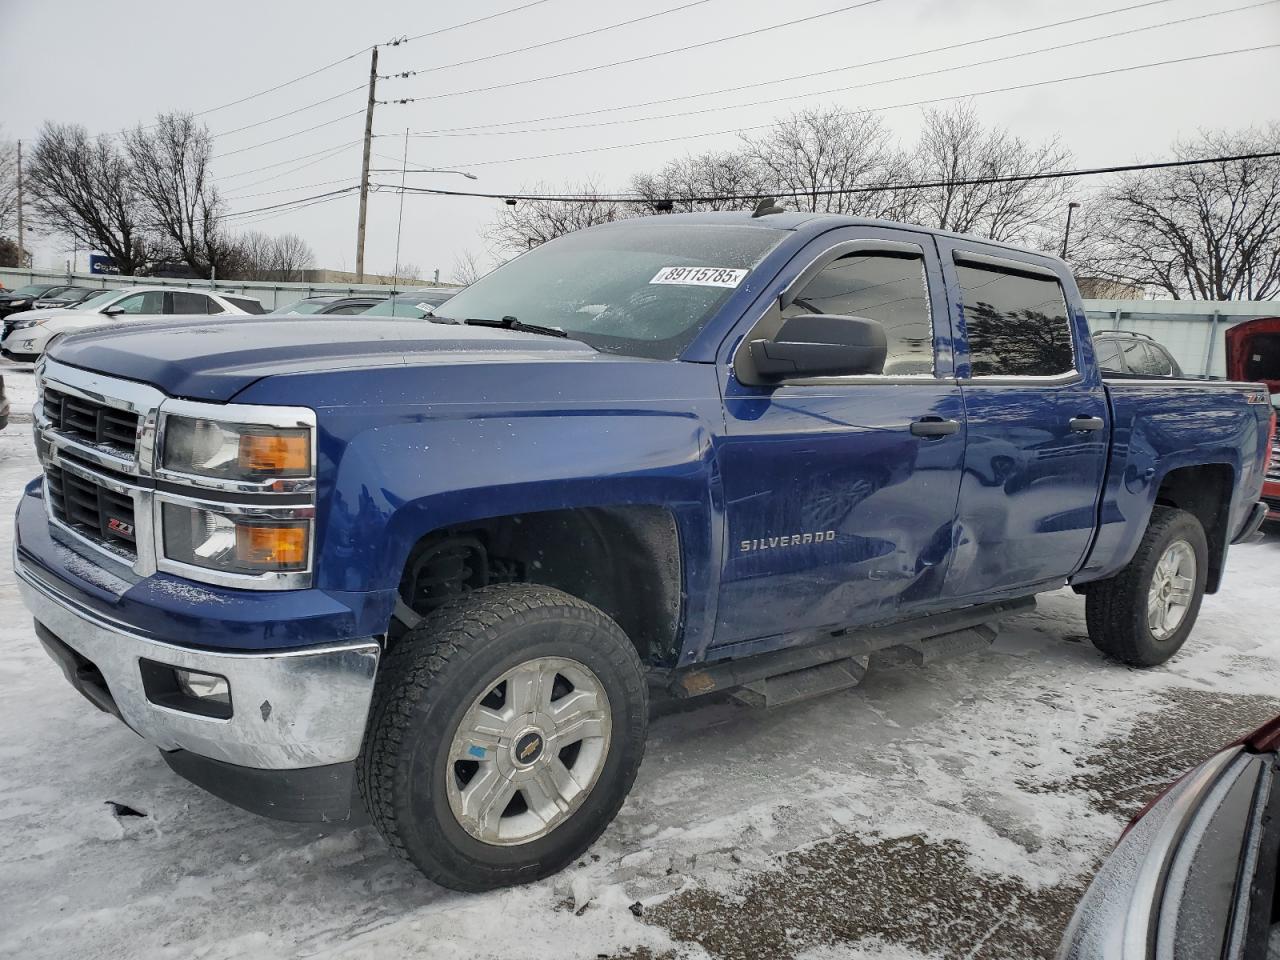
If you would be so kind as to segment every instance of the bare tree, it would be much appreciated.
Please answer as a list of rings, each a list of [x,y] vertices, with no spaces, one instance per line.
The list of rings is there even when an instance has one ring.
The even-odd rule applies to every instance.
[[[500,210],[497,220],[486,232],[486,238],[497,247],[517,251],[522,251],[576,230],[625,218],[629,215],[627,204],[604,196],[593,183],[567,187],[564,195],[586,198],[572,201],[544,200],[519,200],[513,205],[504,205]],[[540,184],[528,192],[546,194],[550,189]]]
[[[0,267],[17,267],[21,266],[18,262],[18,248],[15,241],[7,237],[0,237]]]
[[[472,250],[466,249],[455,256],[452,269],[452,278],[455,283],[462,286],[467,286],[475,282],[486,272],[480,263],[479,257]]]
[[[887,216],[897,199],[883,192],[851,192],[860,188],[875,187],[901,178],[902,157],[893,147],[883,121],[873,114],[836,107],[800,111],[778,121],[764,135],[744,139],[745,154],[758,166],[762,179],[779,198],[788,198],[798,210],[875,217]]]
[[[223,206],[209,170],[213,142],[206,127],[187,113],[161,114],[151,127],[140,126],[126,135],[125,140],[134,186],[159,241],[170,248],[174,258],[182,260],[198,274],[207,276],[212,269],[224,277],[233,266],[234,245],[219,225]]]
[[[110,137],[91,138],[82,125],[46,123],[32,150],[31,160],[25,172],[35,211],[56,231],[92,249],[100,250],[114,259],[122,274],[135,275],[152,261],[146,241],[145,207],[137,195],[128,159]]]
[[[931,227],[976,235],[999,241],[1026,241],[1038,230],[1058,221],[1065,211],[1066,180],[1043,180],[970,184],[956,181],[997,178],[1014,174],[1038,174],[1062,169],[1070,164],[1071,152],[1055,139],[1035,146],[997,127],[984,128],[971,104],[963,103],[946,110],[926,110],[924,125],[911,165],[911,178],[918,182],[945,181],[944,185],[908,191],[902,199],[909,209],[908,218]]]
[[[17,215],[17,146],[15,142],[0,137],[0,236],[16,237]]]
[[[655,213],[660,203],[671,201],[673,212],[682,212],[750,209],[756,205],[756,197],[768,191],[768,174],[754,156],[743,150],[732,151],[712,151],[672,161],[656,173],[638,174],[632,178],[631,191],[644,199],[637,206],[641,213]]]
[[[1280,158],[1271,157],[1129,173],[1115,179],[1100,191],[1097,217],[1101,224],[1082,254],[1086,269],[1096,276],[1150,288],[1175,299],[1266,300],[1280,296]],[[1280,124],[1273,123],[1264,129],[1252,128],[1237,132],[1205,132],[1195,140],[1175,142],[1172,153],[1179,160],[1280,151]]]
[[[261,280],[277,282],[297,282],[303,279],[304,271],[314,264],[314,253],[304,239],[294,234],[286,234],[276,237],[253,231],[221,241],[229,247],[224,253],[225,273],[221,268],[218,275],[227,279]]]
[[[286,233],[274,238],[271,245],[270,262],[274,278],[279,282],[297,282],[302,280],[304,271],[312,267],[315,260],[314,253],[304,239],[294,233]]]

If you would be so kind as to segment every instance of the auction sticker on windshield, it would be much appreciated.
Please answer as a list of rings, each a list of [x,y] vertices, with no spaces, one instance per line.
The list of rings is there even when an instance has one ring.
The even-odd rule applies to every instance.
[[[737,287],[749,271],[738,268],[672,266],[663,268],[651,279],[650,284],[671,284],[709,286],[731,288]]]

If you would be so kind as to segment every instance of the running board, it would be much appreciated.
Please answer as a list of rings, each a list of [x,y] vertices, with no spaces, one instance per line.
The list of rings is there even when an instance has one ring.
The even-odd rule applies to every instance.
[[[818,642],[738,659],[728,659],[709,664],[687,667],[673,672],[670,687],[673,696],[685,698],[747,686],[753,683],[863,656],[891,647],[906,647],[923,664],[987,647],[995,636],[993,623],[1034,610],[1036,603],[1033,597],[972,606],[958,610],[870,627],[847,630]]]
[[[760,708],[772,708],[791,704],[851,688],[861,682],[867,671],[869,655],[826,663],[754,681],[733,690],[731,696],[749,706]]]

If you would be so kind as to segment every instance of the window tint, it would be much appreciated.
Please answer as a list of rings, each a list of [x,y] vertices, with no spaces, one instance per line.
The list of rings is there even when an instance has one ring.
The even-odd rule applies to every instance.
[[[1173,372],[1172,365],[1167,355],[1158,347],[1152,344],[1138,341],[1133,352],[1128,355],[1128,359],[1131,373],[1144,376],[1166,377],[1171,376]]]
[[[921,256],[868,253],[842,257],[826,267],[808,283],[784,313],[784,317],[808,314],[828,314],[871,318],[884,325],[888,344],[884,373],[888,375],[930,375],[933,371],[933,341],[924,265]]]
[[[1068,373],[1074,368],[1073,344],[1065,299],[1060,285],[1055,279],[1000,270],[996,268],[957,263],[956,270],[961,285],[972,376],[1051,376]]]
[[[1110,339],[1100,339],[1094,341],[1094,345],[1097,365],[1104,371],[1120,373],[1125,372],[1121,356],[1120,344],[1116,340]]]
[[[206,308],[209,315],[226,313],[225,307],[219,302],[213,298],[206,296]]]
[[[118,301],[111,306],[126,314],[137,315],[164,314],[164,295],[163,291],[147,291],[134,294]]]
[[[266,312],[260,301],[252,298],[244,297],[226,296],[224,295],[223,299],[233,306],[241,310],[247,314],[260,315]],[[219,313],[224,312],[220,306],[217,310],[210,308],[211,313]]]
[[[208,298],[202,294],[183,292],[172,292],[173,313],[186,315],[195,314],[205,315],[207,311]]]

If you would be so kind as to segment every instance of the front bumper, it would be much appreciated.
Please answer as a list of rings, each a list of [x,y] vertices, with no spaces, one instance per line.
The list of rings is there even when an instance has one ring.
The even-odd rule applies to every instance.
[[[14,567],[22,598],[42,629],[77,656],[67,678],[100,707],[115,713],[139,735],[164,751],[181,750],[227,764],[264,770],[295,770],[353,761],[360,751],[381,648],[371,640],[271,652],[234,652],[187,648],[145,637],[68,596],[50,578],[15,552]],[[141,660],[226,677],[231,691],[231,716],[225,719],[205,716],[153,702],[143,679]]]

